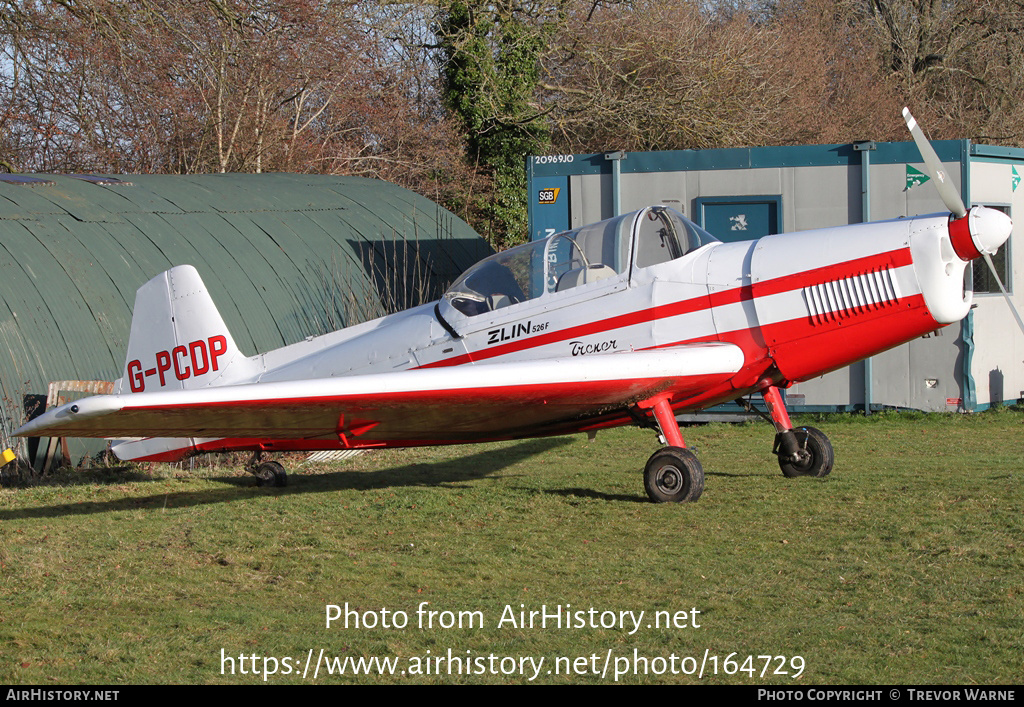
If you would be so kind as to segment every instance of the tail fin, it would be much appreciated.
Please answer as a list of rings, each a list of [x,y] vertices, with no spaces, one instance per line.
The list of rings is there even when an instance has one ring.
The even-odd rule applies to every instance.
[[[147,282],[137,292],[125,367],[117,392],[132,393],[188,389],[226,385],[252,380],[257,374],[255,361],[244,356],[237,347],[196,269],[188,264],[170,269]]]

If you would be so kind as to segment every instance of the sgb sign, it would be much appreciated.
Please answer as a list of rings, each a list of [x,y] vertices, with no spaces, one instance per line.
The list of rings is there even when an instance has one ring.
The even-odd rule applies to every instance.
[[[538,204],[555,204],[557,200],[560,191],[560,187],[548,188],[540,189],[538,193]]]

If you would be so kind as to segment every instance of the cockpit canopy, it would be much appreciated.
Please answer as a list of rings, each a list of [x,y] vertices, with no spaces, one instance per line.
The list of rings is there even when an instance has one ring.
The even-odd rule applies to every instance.
[[[563,232],[504,251],[481,261],[469,269],[449,288],[444,297],[456,309],[469,317],[514,304],[619,275],[628,270],[631,254],[636,268],[648,267],[680,257],[717,239],[672,208],[653,206],[577,229]]]

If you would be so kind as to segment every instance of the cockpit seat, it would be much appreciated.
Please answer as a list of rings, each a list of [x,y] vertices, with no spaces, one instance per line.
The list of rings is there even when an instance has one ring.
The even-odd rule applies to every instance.
[[[495,310],[512,305],[514,301],[507,295],[500,293],[496,293],[486,297],[489,311]]]
[[[606,265],[598,263],[583,267],[570,270],[563,274],[559,279],[557,284],[556,291],[561,291],[573,288],[584,284],[596,282],[617,275],[616,271],[610,267]]]

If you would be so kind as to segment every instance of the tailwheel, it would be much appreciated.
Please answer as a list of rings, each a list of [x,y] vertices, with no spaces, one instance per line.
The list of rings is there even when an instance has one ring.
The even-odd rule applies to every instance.
[[[703,492],[704,482],[704,473],[701,465],[694,453],[684,448],[669,446],[654,453],[647,463],[644,473],[645,488],[650,499],[655,502],[696,502]]]
[[[287,485],[287,475],[283,465],[276,461],[266,461],[259,464],[254,473],[258,480],[258,486],[268,486],[283,487]]]
[[[278,462],[271,460],[264,461],[262,451],[255,451],[252,457],[245,467],[246,471],[255,475],[259,486],[268,486],[283,487],[287,485],[287,476],[284,466]]]
[[[788,445],[780,439],[785,433],[777,435],[776,448],[780,467],[783,475],[789,478],[803,476],[824,477],[831,471],[834,463],[834,454],[833,449],[826,435],[816,428],[804,427],[789,431],[793,438]]]

